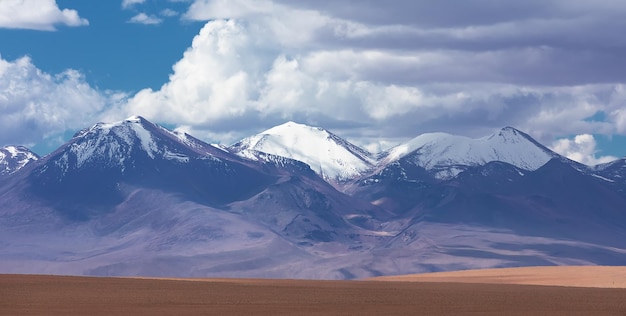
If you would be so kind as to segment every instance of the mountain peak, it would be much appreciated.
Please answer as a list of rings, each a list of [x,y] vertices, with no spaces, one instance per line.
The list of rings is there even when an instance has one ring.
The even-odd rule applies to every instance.
[[[496,137],[501,139],[506,142],[518,142],[526,140],[534,141],[530,136],[523,132],[513,127],[508,126],[501,129],[500,131],[489,136],[490,139]]]
[[[310,127],[310,126],[305,124],[294,122],[296,121],[288,121],[284,123],[276,126],[276,127],[283,126],[305,126]]]
[[[135,116],[131,116],[125,119],[124,122],[131,123],[139,123],[147,121],[143,117],[134,115]]]
[[[163,159],[182,163],[189,162],[191,157],[222,157],[226,154],[216,148],[183,133],[176,133],[149,121],[140,116],[132,116],[121,121],[110,123],[98,123],[75,134],[73,138],[66,147],[60,149],[59,155],[60,165],[67,169],[73,166],[80,167],[87,163],[94,163],[98,165],[118,166],[122,172],[139,164],[138,159]]]
[[[511,132],[516,133],[521,132],[521,131],[511,126],[506,126],[501,129],[501,132]]]
[[[286,132],[290,132],[297,131],[304,133],[311,132],[323,132],[330,133],[322,128],[310,126],[305,124],[299,123],[293,121],[289,121],[271,128],[262,133],[269,134],[281,134]]]
[[[500,136],[508,136],[506,135],[512,136],[510,135],[517,136],[523,133],[519,130],[515,128],[510,126],[506,126],[501,129],[498,134]]]
[[[306,163],[317,173],[327,180],[340,181],[351,178],[373,167],[373,161],[371,154],[330,132],[321,128],[289,121],[285,123],[271,128],[258,134],[244,139],[232,146],[231,150],[241,156],[251,159],[255,159],[255,152],[260,152],[288,158]]]
[[[387,163],[406,158],[419,166],[429,170],[438,170],[442,172],[440,176],[444,178],[454,177],[466,167],[482,165],[496,161],[504,162],[525,170],[537,170],[556,155],[526,134],[512,127],[506,127],[490,136],[476,139],[443,133],[429,133],[420,135],[406,143],[390,149],[383,158],[383,162]]]
[[[126,119],[120,121],[109,123],[97,123],[96,126],[101,127],[107,128],[111,128],[119,126],[131,126],[135,125],[158,126],[158,125],[151,122],[141,116],[134,115],[134,116],[127,117]]]

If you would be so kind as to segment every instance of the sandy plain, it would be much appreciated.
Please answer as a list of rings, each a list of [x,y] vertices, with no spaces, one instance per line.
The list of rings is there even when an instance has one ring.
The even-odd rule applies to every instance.
[[[429,282],[481,283],[500,284],[535,285],[570,286],[575,287],[616,288],[626,288],[626,267],[620,266],[550,266],[548,267],[531,267],[473,270],[419,274],[395,276],[376,277],[371,280],[390,281]]]
[[[400,281],[385,278],[363,281],[264,280],[260,279],[171,279],[107,278],[29,275],[0,275],[0,315],[626,315],[626,288],[585,287],[503,284],[510,282],[524,282],[523,274],[530,280],[542,279],[534,275],[532,270],[503,269],[499,275],[515,275],[501,283],[505,276],[493,282],[495,270],[465,271],[459,282],[448,276],[440,280],[420,281],[414,276],[406,276]],[[592,266],[584,278],[594,284],[592,275],[597,268]],[[539,275],[547,273],[545,268],[536,268]],[[480,271],[488,276],[484,282],[480,277]],[[576,268],[576,272],[580,273],[586,268]],[[570,280],[573,275],[563,272]],[[472,283],[467,283],[469,274]],[[608,273],[600,269],[601,274]]]

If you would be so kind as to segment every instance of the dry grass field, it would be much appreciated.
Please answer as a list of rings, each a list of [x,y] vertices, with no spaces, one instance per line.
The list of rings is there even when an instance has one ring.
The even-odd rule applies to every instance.
[[[486,280],[480,279],[478,271],[468,272],[458,281],[448,276],[440,280],[432,278],[425,282],[414,276],[398,277],[403,281],[379,279],[372,281],[254,280],[242,279],[203,279],[199,280],[77,277],[29,275],[0,275],[0,315],[505,315],[626,315],[626,288],[576,287],[504,284],[491,284],[497,270],[482,270],[488,276]],[[510,274],[515,277],[496,279],[496,283],[524,282],[523,274],[530,280],[538,280],[531,270],[502,269],[500,275]],[[590,273],[581,275],[590,281],[596,268],[591,268]],[[621,276],[623,282],[625,267],[612,276]],[[546,268],[537,268],[538,274],[543,274]],[[580,273],[585,268],[578,268],[575,272]],[[564,272],[568,279],[572,278],[571,274]]]

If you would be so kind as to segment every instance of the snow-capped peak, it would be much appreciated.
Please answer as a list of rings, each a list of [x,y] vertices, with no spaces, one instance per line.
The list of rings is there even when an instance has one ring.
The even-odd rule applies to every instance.
[[[79,168],[88,163],[93,163],[99,166],[117,167],[123,172],[129,167],[133,168],[142,163],[143,159],[161,159],[184,163],[189,162],[191,157],[218,160],[224,153],[211,146],[200,141],[184,133],[172,131],[151,122],[140,116],[132,116],[124,120],[112,123],[98,123],[75,134],[74,138],[59,152],[55,154],[54,160],[56,165],[64,171],[74,167]]]
[[[12,174],[24,167],[24,166],[30,162],[38,160],[39,156],[34,153],[27,148],[22,146],[7,146],[0,148],[0,175]]]
[[[124,120],[124,122],[133,123],[141,123],[142,120],[146,120],[139,116],[131,116]]]
[[[445,178],[456,176],[464,167],[482,165],[495,161],[504,162],[526,170],[536,170],[558,155],[538,143],[526,134],[512,127],[505,127],[498,132],[486,137],[475,139],[443,133],[429,133],[423,134],[405,143],[390,149],[383,157],[381,164],[387,164],[406,157],[419,166],[429,170],[445,170],[437,176]]]
[[[149,157],[153,158],[158,149],[151,134],[146,128],[147,121],[141,117],[137,116],[132,116],[122,121],[111,123],[98,123],[90,128],[82,130],[75,135],[74,140],[69,149],[76,154],[76,165],[80,166],[93,157],[107,157],[109,160],[122,161],[134,145],[138,144]]]
[[[371,168],[374,164],[371,154],[328,131],[324,129],[297,123],[291,121],[274,127],[261,133],[242,140],[231,147],[232,151],[243,157],[251,159],[257,159],[255,152],[261,152],[297,160],[308,164],[312,169],[326,180],[339,181],[349,179]]]

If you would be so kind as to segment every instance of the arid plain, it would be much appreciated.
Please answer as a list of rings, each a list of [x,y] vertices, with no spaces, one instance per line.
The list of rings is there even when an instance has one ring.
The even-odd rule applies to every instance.
[[[273,280],[265,279],[188,279],[110,278],[31,275],[0,275],[0,315],[265,315],[527,315],[626,315],[626,267],[538,267],[534,268],[495,269],[376,278],[370,280],[354,281]]]

